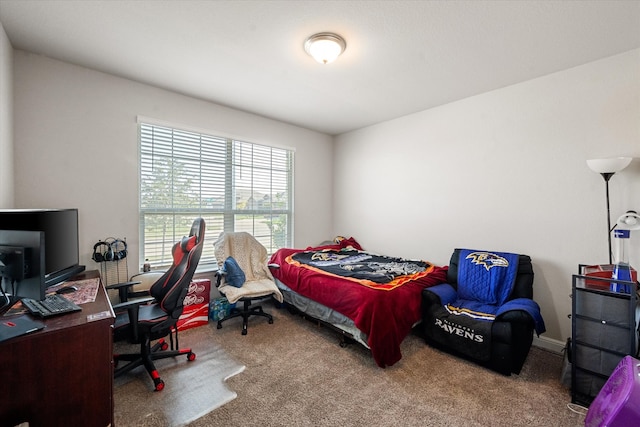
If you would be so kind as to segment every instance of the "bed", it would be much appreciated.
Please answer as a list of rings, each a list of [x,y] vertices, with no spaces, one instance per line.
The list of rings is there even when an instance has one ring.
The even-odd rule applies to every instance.
[[[271,271],[284,297],[285,302],[309,316],[329,324],[370,349],[375,362],[381,367],[391,366],[401,359],[400,344],[421,318],[421,292],[424,288],[446,282],[447,266],[440,267],[426,261],[397,258],[367,252],[352,238],[346,239],[342,238],[331,244],[303,249],[283,248],[273,254],[269,262],[280,266]]]

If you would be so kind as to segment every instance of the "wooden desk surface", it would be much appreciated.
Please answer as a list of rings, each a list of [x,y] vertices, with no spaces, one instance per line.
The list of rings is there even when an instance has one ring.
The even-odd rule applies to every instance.
[[[44,320],[45,326],[43,330],[9,340],[0,344],[0,426],[13,426],[27,420],[32,426],[80,425],[87,426],[107,426],[113,423],[113,397],[112,328],[115,317],[104,287],[100,285],[94,302],[82,304],[82,311],[63,315]],[[72,280],[100,277],[98,271],[87,271]]]
[[[106,292],[100,283],[100,285],[94,302],[90,302],[80,305],[81,311],[54,317],[44,320],[46,328],[36,333],[46,333],[61,329],[82,325],[95,320],[99,320],[102,318],[110,318],[114,320],[115,316],[108,298]],[[96,269],[82,273],[67,281],[66,285],[72,285],[72,281],[88,279],[99,278],[99,273]]]

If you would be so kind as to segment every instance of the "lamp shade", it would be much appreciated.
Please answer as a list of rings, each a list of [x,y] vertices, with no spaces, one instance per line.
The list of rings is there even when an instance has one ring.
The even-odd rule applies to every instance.
[[[637,212],[633,211],[628,211],[619,217],[617,221],[617,228],[625,230],[640,230],[640,216]]]
[[[305,41],[304,46],[305,51],[319,63],[326,64],[333,62],[346,48],[346,43],[344,39],[338,35],[333,33],[319,33],[311,36]]]
[[[632,159],[631,157],[614,157],[616,158],[593,159],[587,160],[587,164],[592,171],[599,173],[615,173],[620,171],[627,167],[630,163]]]

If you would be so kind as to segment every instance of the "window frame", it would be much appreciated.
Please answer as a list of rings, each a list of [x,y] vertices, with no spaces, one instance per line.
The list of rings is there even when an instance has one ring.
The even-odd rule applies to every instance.
[[[207,226],[202,257],[199,266],[198,271],[216,269],[217,265],[213,253],[213,244],[221,231],[249,231],[267,248],[269,254],[281,247],[290,247],[293,241],[294,202],[293,198],[295,150],[279,146],[250,142],[218,133],[199,130],[139,117],[137,125],[138,133],[138,153],[139,264],[149,263],[152,269],[162,269],[171,265],[170,247],[184,235],[188,234],[192,219],[199,216],[204,218]],[[157,158],[170,161],[164,168],[170,177],[165,177],[171,196],[167,205],[152,206],[148,204],[155,194],[144,188],[146,182],[153,182],[148,171],[155,168]],[[193,155],[188,151],[189,161],[199,169],[195,187],[189,179],[189,172],[175,174],[176,166],[188,161],[174,152],[195,147],[187,147],[178,135],[198,139],[199,154]],[[146,222],[152,216],[160,217],[168,230],[157,243],[161,247],[159,259],[157,252],[147,251],[148,241]],[[197,206],[175,206],[174,198],[179,192],[176,176],[187,181],[185,195],[198,187]],[[205,158],[203,146],[209,143],[218,144],[224,142],[224,165],[219,159]],[[213,206],[212,197],[205,198],[202,191],[213,191],[224,196],[222,207]],[[172,136],[159,143],[155,142],[155,135],[149,137],[148,132],[155,129],[162,130],[165,137],[169,131]],[[171,154],[156,154],[152,147],[168,148]],[[239,169],[251,175],[250,179],[244,178],[245,188],[240,183],[242,173],[238,174]],[[238,201],[240,191],[250,196],[243,203]],[[250,156],[237,154],[250,148]],[[223,186],[218,182],[223,175]],[[259,201],[255,195],[264,195]],[[267,185],[264,176],[270,180]],[[184,218],[191,218],[187,224]],[[224,171],[218,170],[222,164]],[[157,178],[157,182],[161,182],[162,177]],[[199,161],[193,160],[199,155]],[[219,150],[220,146],[213,147]]]

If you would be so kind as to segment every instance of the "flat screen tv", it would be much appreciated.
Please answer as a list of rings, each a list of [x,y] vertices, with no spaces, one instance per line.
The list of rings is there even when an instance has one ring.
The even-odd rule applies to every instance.
[[[13,209],[9,210],[0,210],[0,230],[44,231],[44,284],[45,288],[62,282],[83,271],[86,267],[79,264],[78,213],[78,209]]]

